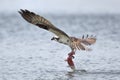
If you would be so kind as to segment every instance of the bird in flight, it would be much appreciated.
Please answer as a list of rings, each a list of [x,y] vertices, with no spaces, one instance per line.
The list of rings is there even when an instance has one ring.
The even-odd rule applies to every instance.
[[[40,28],[44,29],[51,32],[55,34],[56,36],[51,38],[51,40],[53,40],[63,44],[67,45],[71,48],[71,52],[69,53],[67,58],[66,60],[70,68],[74,71],[76,70],[75,67],[74,63],[72,59],[74,58],[75,52],[77,50],[90,50],[90,49],[86,47],[93,44],[97,41],[96,40],[95,36],[91,35],[91,36],[86,35],[85,37],[83,34],[82,38],[78,38],[69,36],[63,31],[54,26],[52,23],[43,17],[33,12],[31,12],[28,10],[24,10],[20,9],[22,10],[18,11],[21,15],[26,21],[39,27]]]

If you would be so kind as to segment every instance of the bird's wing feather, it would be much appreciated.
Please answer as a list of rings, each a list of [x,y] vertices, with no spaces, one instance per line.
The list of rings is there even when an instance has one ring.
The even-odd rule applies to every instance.
[[[76,51],[76,49],[81,50],[85,50],[85,46],[81,44],[81,40],[79,38],[71,37],[72,43],[71,41],[72,49],[73,47]]]
[[[79,39],[81,42],[82,43],[86,45],[91,45],[95,43],[96,42],[96,38],[92,36],[89,37],[87,34],[86,38],[84,38],[84,34],[82,38],[83,39]]]
[[[49,31],[53,33],[59,37],[62,38],[66,39],[70,39],[68,35],[66,33],[59,29],[54,26],[53,24],[43,17],[34,13],[27,10],[22,10],[22,8],[20,12],[19,10],[19,12],[24,19],[30,23],[35,25],[41,28]]]
[[[71,41],[72,49],[73,47],[76,51],[76,49],[81,50],[88,50],[86,51],[92,50],[84,45],[91,45],[95,43],[96,42],[96,38],[94,36],[90,36],[89,38],[88,34],[86,37],[82,36],[84,37],[80,38],[71,37],[72,43]]]

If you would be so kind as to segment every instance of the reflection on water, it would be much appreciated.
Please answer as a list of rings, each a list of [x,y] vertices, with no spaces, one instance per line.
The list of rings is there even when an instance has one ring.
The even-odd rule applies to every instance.
[[[74,76],[74,74],[82,75],[86,74],[87,75],[93,75],[91,74],[95,75],[93,74],[98,75],[120,75],[120,70],[110,70],[108,71],[85,71],[87,72],[80,71],[72,72],[68,72],[68,74],[66,75],[73,76]]]

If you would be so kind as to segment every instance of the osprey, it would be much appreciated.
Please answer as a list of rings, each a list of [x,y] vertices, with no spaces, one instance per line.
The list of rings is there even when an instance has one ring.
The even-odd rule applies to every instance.
[[[31,12],[27,10],[24,10],[20,9],[22,10],[18,11],[21,15],[26,21],[39,27],[40,28],[47,30],[55,34],[57,37],[50,38],[52,39],[50,40],[54,40],[60,43],[67,45],[71,48],[71,52],[69,53],[67,58],[66,60],[68,64],[73,71],[75,71],[75,66],[72,60],[73,57],[74,59],[74,56],[72,55],[74,55],[76,50],[91,50],[85,46],[87,46],[95,43],[96,41],[96,40],[95,36],[91,35],[93,36],[88,36],[87,34],[86,38],[83,34],[82,38],[71,37],[69,36],[63,31],[54,26],[53,24],[43,17],[39,15],[34,13],[35,12]]]

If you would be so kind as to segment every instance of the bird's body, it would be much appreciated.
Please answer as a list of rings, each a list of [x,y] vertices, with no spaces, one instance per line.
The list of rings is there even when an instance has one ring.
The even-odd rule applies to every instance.
[[[54,37],[50,40],[54,40],[60,43],[67,45],[71,48],[72,52],[70,53],[73,55],[69,55],[68,60],[69,65],[71,66],[69,62],[71,62],[69,61],[73,59],[70,57],[74,55],[73,52],[75,52],[77,50],[85,50],[89,49],[85,47],[89,45],[90,45],[96,42],[96,38],[94,36],[90,36],[89,38],[88,34],[85,39],[84,34],[82,38],[71,37],[69,36],[63,31],[55,27],[53,24],[43,17],[27,10],[22,10],[22,8],[20,12],[19,10],[19,12],[24,19],[30,23],[35,25],[39,27],[40,28],[47,30],[55,34],[57,37]]]

